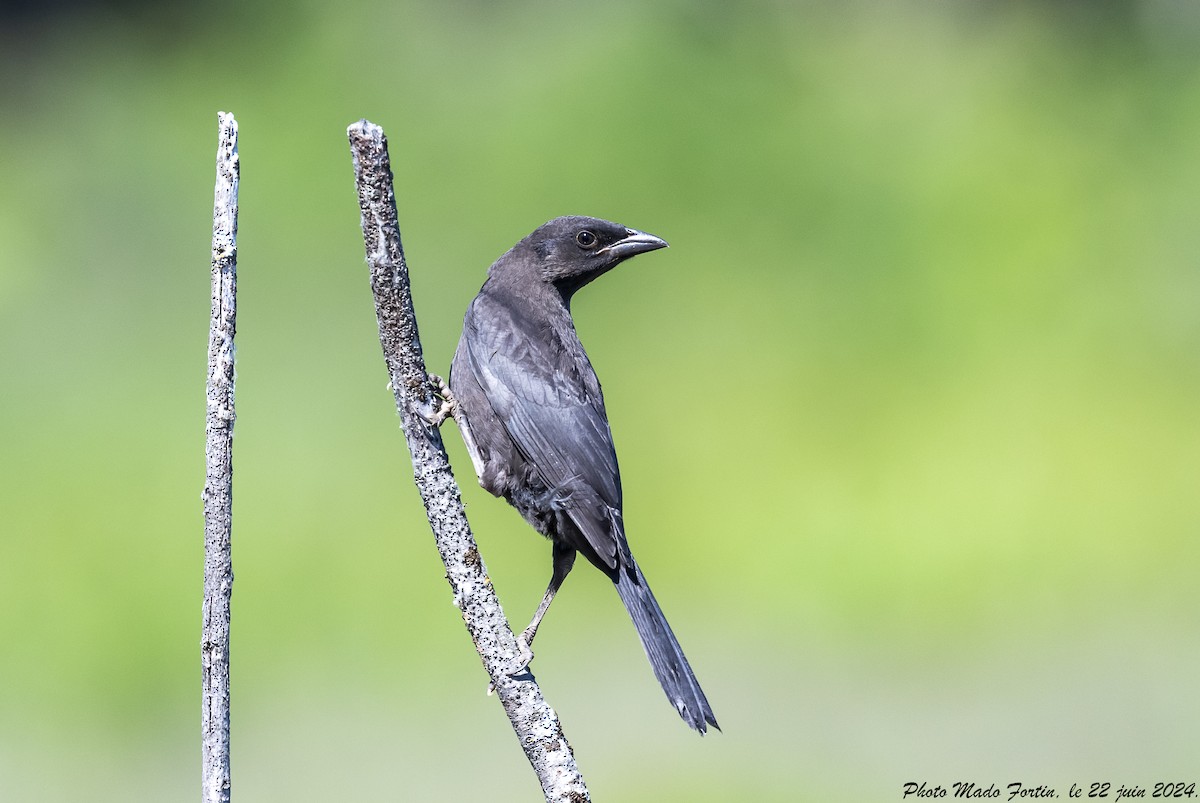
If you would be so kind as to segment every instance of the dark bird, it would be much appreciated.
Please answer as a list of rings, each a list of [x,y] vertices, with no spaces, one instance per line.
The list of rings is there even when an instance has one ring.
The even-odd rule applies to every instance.
[[[542,619],[579,553],[612,580],[633,622],[655,674],[667,696],[688,725],[703,734],[709,725],[718,728],[715,716],[677,640],[629,549],[623,521],[621,480],[600,384],[576,332],[570,308],[573,293],[630,257],[668,246],[663,239],[604,220],[576,216],[553,219],[519,242],[490,267],[486,281],[466,312],[462,335],[452,362],[449,386],[455,402],[455,416],[483,489],[510,502],[536,530],[552,542],[552,580],[533,618],[518,640],[522,653],[519,672],[532,660],[531,644]]]

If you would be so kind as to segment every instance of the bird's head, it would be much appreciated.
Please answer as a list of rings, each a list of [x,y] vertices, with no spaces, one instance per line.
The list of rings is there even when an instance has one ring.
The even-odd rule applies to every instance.
[[[532,252],[543,280],[555,286],[565,299],[569,299],[574,292],[628,258],[645,252],[667,247],[667,243],[661,238],[601,219],[579,216],[567,216],[554,219],[541,226],[525,239],[524,243]]]

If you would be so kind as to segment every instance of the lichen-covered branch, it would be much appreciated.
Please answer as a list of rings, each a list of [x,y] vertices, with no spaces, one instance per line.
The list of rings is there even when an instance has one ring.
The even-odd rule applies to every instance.
[[[232,114],[220,112],[214,200],[211,272],[212,288],[208,365],[206,420],[206,479],[203,494],[205,545],[203,617],[201,645],[202,671],[202,785],[204,803],[227,803],[230,799],[230,665],[229,661],[230,607],[233,578],[231,552],[232,494],[232,441],[234,421],[234,339],[236,327],[236,249],[239,160],[237,145],[237,124]]]
[[[426,419],[439,407],[424,364],[401,241],[386,140],[381,128],[364,120],[349,126],[348,133],[354,164],[363,233],[382,346],[396,403],[413,462],[415,479],[447,573],[455,604],[461,609],[466,626],[520,742],[541,783],[547,801],[586,801],[590,799],[557,716],[530,675],[511,677],[507,673],[519,651],[515,637],[503,613],[472,534],[438,429]]]

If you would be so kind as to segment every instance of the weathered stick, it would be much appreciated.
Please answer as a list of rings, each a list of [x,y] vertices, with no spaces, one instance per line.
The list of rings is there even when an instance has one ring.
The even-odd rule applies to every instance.
[[[512,677],[508,673],[518,654],[516,639],[504,615],[471,532],[438,428],[427,421],[439,406],[423,360],[399,229],[386,139],[381,128],[363,119],[348,128],[360,206],[362,227],[383,352],[401,421],[413,462],[415,479],[452,589],[454,602],[461,610],[466,626],[524,751],[539,778],[547,801],[586,801],[590,798],[558,719],[530,674]]]
[[[201,646],[202,670],[202,786],[204,803],[227,803],[230,799],[230,668],[229,659],[230,607],[233,578],[231,552],[232,494],[232,440],[234,421],[234,339],[236,327],[236,250],[238,187],[240,169],[237,145],[237,124],[232,114],[220,112],[213,215],[212,272],[212,300],[209,343],[206,418],[206,479],[203,495],[205,530],[205,549],[203,619]]]

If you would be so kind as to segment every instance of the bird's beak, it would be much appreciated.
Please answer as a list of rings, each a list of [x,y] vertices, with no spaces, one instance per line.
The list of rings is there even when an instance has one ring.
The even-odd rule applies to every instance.
[[[608,246],[598,251],[597,255],[610,255],[618,259],[625,259],[646,252],[668,247],[668,243],[660,238],[650,234],[627,228],[627,236]]]

